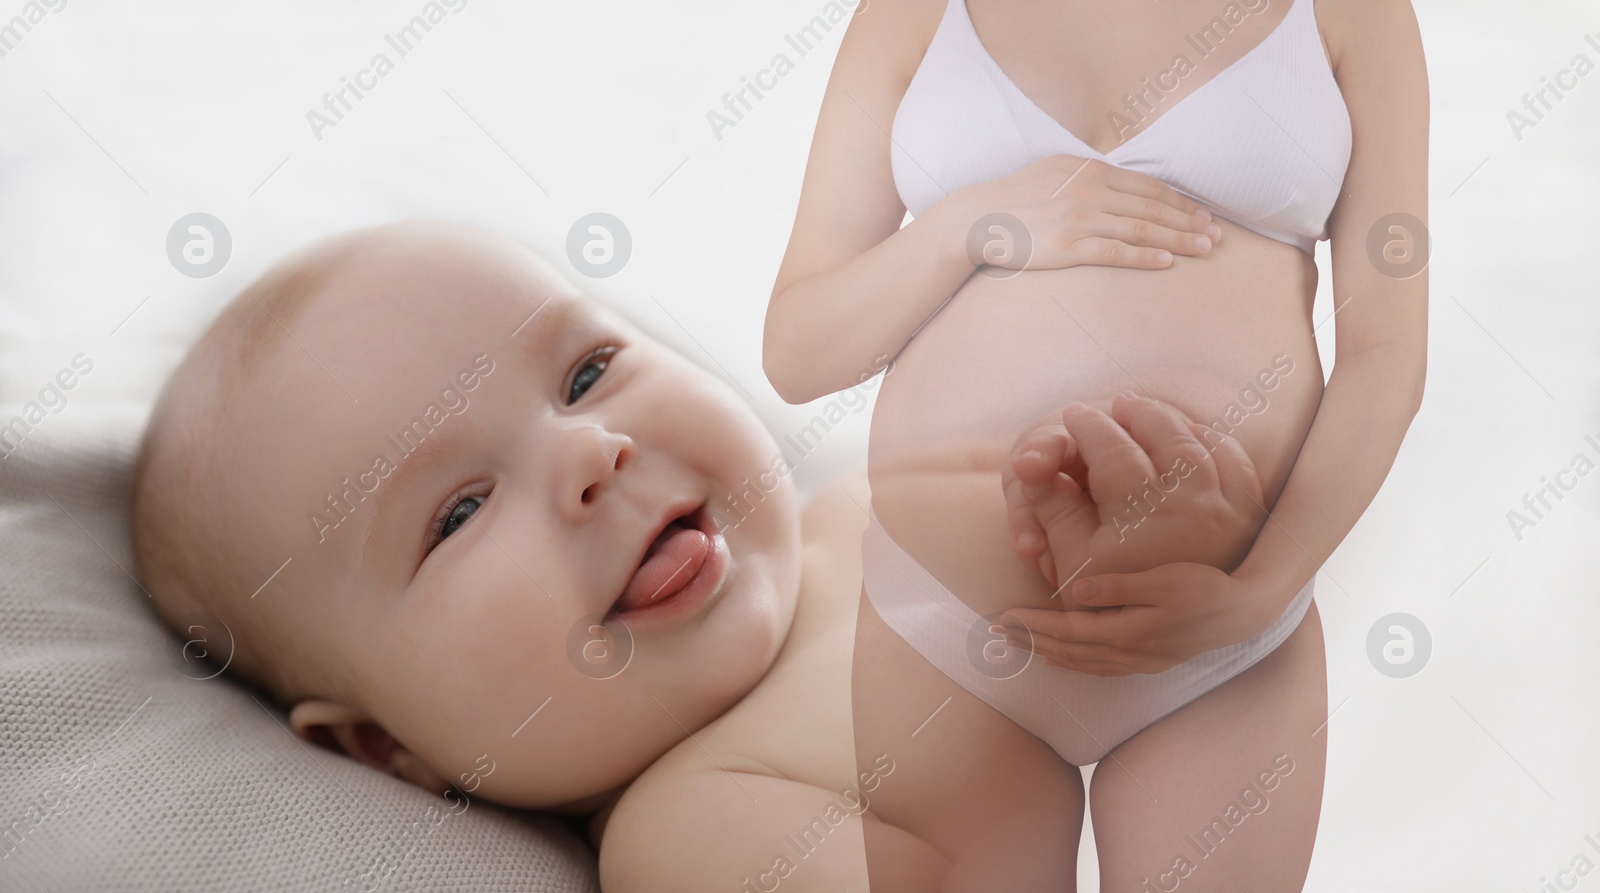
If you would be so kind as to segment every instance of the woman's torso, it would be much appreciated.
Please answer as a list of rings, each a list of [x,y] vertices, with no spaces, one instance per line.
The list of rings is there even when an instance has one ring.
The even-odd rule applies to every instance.
[[[1226,236],[1209,258],[1179,260],[1168,270],[1152,273],[1097,267],[1023,273],[1004,280],[975,275],[898,357],[880,392],[872,429],[869,496],[864,481],[834,481],[806,508],[801,604],[783,651],[756,689],[727,713],[666,754],[635,782],[635,788],[675,791],[694,774],[750,775],[802,787],[820,814],[853,786],[870,804],[869,821],[845,823],[822,844],[863,871],[876,834],[889,825],[910,833],[948,857],[977,846],[1001,859],[987,877],[1007,877],[1026,870],[1062,878],[1075,869],[1076,852],[1059,841],[1077,838],[1082,818],[1082,779],[1047,746],[939,672],[882,622],[860,590],[860,539],[869,499],[892,534],[979,612],[1033,603],[1049,595],[1010,552],[997,471],[1022,426],[1076,398],[1105,409],[1116,390],[1141,386],[1203,421],[1224,412],[1247,384],[1283,354],[1294,366],[1266,395],[1271,405],[1259,415],[1248,411],[1234,432],[1261,470],[1268,498],[1275,500],[1315,411],[1323,380],[1309,321],[1316,270],[1302,251],[1221,221]],[[749,853],[750,879],[767,890],[778,876],[758,877],[783,854],[801,871],[816,871],[778,838],[768,850]],[[995,833],[1027,851],[1026,859],[982,840]],[[661,821],[674,821],[681,806],[666,796]],[[875,788],[866,791],[861,775],[876,772]]]
[[[1130,388],[1173,404],[1201,423],[1216,421],[1243,444],[1262,477],[1268,508],[1276,501],[1316,412],[1323,384],[1310,315],[1318,274],[1310,256],[1296,244],[1321,228],[1332,194],[1307,203],[1317,177],[1279,165],[1274,187],[1243,213],[1215,208],[1224,236],[1207,257],[1177,257],[1170,268],[1152,272],[1097,266],[1019,272],[981,268],[909,342],[882,384],[872,422],[869,463],[875,508],[886,529],[937,578],[980,614],[1021,606],[1065,606],[1038,574],[1015,558],[1010,542],[999,475],[1015,437],[1029,424],[1075,400],[1107,410],[1116,391]],[[1097,155],[1054,118],[1070,118],[1091,143],[1109,138],[1111,125],[1081,112],[1085,97],[1072,98],[1068,61],[1043,59],[1039,47],[1072,31],[1069,11],[1048,12],[1037,27],[1022,28],[991,7],[1030,4],[1032,0],[986,3],[965,22],[961,0],[952,0],[897,116],[895,151],[918,160],[948,190],[981,169],[988,140],[1017,167],[1051,151]],[[1309,0],[1286,13],[1260,0],[1206,64],[1195,67],[1165,105],[1106,160],[1130,167],[1185,172],[1194,187],[1224,188],[1241,178],[1238,170],[1211,171],[1180,156],[1193,141],[1210,140],[1213,165],[1255,148],[1197,131],[1199,113],[1267,88],[1242,79],[1254,66],[1270,73],[1314,51],[1325,66]],[[943,155],[939,143],[898,136],[923,74],[963,63],[1007,111],[975,134],[958,107],[949,110],[948,139],[972,149]],[[1112,87],[1161,57],[1162,41],[1175,45],[1195,27],[1186,20],[1117,59],[1115,42],[1079,38],[1082,54],[1111,73],[1082,76],[1103,109],[1111,106]],[[1339,163],[1331,187],[1336,195],[1348,154],[1348,119],[1325,94],[1332,74],[1301,70],[1301,87],[1328,120],[1305,123],[1300,142]],[[975,24],[995,52],[1009,51],[1017,81],[1038,88],[1039,106],[1020,93],[968,30]],[[1230,221],[1229,213],[1263,229],[1297,225],[1302,238],[1272,239]],[[1296,205],[1302,214],[1263,222],[1261,208]],[[1297,152],[1293,138],[1276,154]],[[1034,68],[1015,68],[1031,54]],[[1260,388],[1262,374],[1276,386]]]
[[[1051,596],[1053,588],[1014,555],[999,477],[1016,436],[1029,424],[1077,400],[1109,413],[1112,396],[1124,388],[1146,393],[1239,440],[1260,474],[1268,508],[1276,501],[1316,412],[1324,382],[1309,314],[1316,281],[1314,265],[1298,250],[1224,223],[1224,236],[1209,258],[1179,258],[1165,271],[1140,271],[1094,266],[1022,273],[1006,280],[975,275],[900,353],[881,387],[871,426],[868,462],[875,510],[888,532],[944,585],[981,615],[1021,606],[1073,606]]]

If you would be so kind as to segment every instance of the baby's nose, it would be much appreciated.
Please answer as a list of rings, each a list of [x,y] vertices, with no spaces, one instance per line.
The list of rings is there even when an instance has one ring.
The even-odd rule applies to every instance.
[[[562,509],[570,515],[569,520],[576,522],[584,519],[600,496],[615,483],[618,472],[635,458],[636,446],[629,436],[594,426],[583,426],[568,433],[559,460],[565,466],[562,484]]]

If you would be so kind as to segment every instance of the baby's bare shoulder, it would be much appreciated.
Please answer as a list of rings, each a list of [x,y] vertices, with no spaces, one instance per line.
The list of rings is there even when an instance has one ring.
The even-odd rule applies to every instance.
[[[692,893],[753,881],[760,889],[772,889],[780,879],[787,891],[867,889],[863,822],[874,821],[842,801],[838,792],[782,777],[768,769],[735,761],[723,767],[643,778],[622,798],[608,824],[600,855],[600,886],[609,893],[672,893],[679,890]],[[810,852],[804,859],[790,851],[792,836],[811,834]],[[905,856],[930,857],[925,844],[907,839]]]

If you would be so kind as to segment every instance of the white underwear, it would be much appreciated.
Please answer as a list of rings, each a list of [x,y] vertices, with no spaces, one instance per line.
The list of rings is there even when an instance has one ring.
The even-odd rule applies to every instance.
[[[1007,646],[1000,628],[992,626],[933,577],[889,535],[871,510],[862,542],[864,588],[883,621],[924,658],[958,684],[1051,746],[1067,762],[1078,767],[1096,762],[1128,738],[1247,669],[1279,646],[1299,624],[1311,602],[1314,579],[1307,583],[1268,630],[1244,642],[1207,651],[1160,673],[1102,677],[1049,665],[1025,649]]]

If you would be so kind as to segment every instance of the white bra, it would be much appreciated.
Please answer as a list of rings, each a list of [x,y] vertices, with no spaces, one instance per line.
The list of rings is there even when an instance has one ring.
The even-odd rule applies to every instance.
[[[1177,87],[1177,77],[1201,74],[1200,67],[1156,74],[1139,86],[1155,116],[1109,153],[1096,152],[1037,106],[1004,74],[977,37],[963,0],[949,0],[940,25],[900,103],[892,125],[891,162],[896,189],[908,210],[916,216],[956,188],[1003,177],[1042,157],[1059,153],[1091,158],[1153,176],[1241,226],[1312,253],[1315,241],[1327,237],[1326,222],[1339,195],[1350,155],[1351,131],[1347,107],[1324,56],[1312,0],[1290,0],[1290,10],[1267,38],[1174,105],[1163,109],[1162,87]],[[1191,34],[1183,54],[1192,65],[1215,40]],[[1139,110],[1119,113],[1138,124]]]

